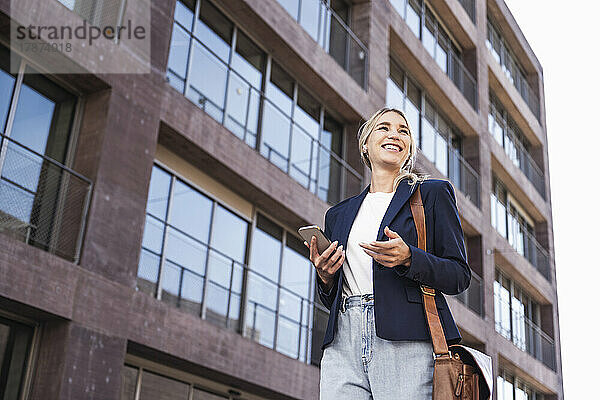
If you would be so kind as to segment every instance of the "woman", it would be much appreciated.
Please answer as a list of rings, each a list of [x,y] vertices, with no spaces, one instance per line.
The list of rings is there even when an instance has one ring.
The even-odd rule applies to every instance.
[[[463,232],[458,213],[453,186],[448,181],[418,176],[412,172],[417,152],[415,138],[402,111],[392,108],[380,108],[359,128],[358,139],[362,159],[371,171],[371,183],[359,194],[342,201],[327,210],[325,217],[325,234],[333,242],[322,254],[318,253],[314,236],[310,244],[310,258],[318,273],[317,285],[320,298],[330,312],[324,340],[320,374],[320,400],[347,398],[354,400],[431,399],[434,361],[431,341],[424,314],[420,284],[437,289],[435,300],[448,344],[460,343],[461,337],[442,293],[454,295],[464,291],[470,283],[471,273],[467,263]],[[420,188],[426,217],[427,253],[417,247],[417,235],[408,200],[418,184]]]

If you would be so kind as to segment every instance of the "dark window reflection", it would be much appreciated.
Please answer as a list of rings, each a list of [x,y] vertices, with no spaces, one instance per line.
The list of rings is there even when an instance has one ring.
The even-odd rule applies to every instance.
[[[31,349],[33,333],[34,329],[30,326],[0,317],[0,398],[4,400],[16,400],[20,399],[22,395],[24,379],[26,372],[29,353]]]

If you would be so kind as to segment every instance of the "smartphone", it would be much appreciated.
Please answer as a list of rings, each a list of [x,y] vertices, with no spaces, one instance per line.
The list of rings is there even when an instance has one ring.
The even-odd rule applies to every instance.
[[[310,225],[298,229],[298,232],[303,239],[310,245],[313,234],[316,238],[317,249],[320,255],[328,248],[331,243],[330,239],[328,239],[318,225]]]

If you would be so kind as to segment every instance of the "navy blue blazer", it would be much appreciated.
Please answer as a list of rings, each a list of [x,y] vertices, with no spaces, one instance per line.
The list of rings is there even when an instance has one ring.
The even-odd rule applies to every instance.
[[[427,253],[417,247],[417,233],[408,200],[417,186],[409,184],[407,179],[403,179],[398,186],[380,224],[377,241],[389,240],[384,231],[385,226],[398,233],[411,250],[411,266],[385,267],[373,259],[373,283],[375,326],[377,336],[389,340],[431,340],[425,317],[420,289],[421,283],[437,289],[435,299],[438,311],[448,344],[460,343],[461,337],[443,294],[454,295],[466,290],[470,283],[471,272],[467,263],[463,232],[456,203],[454,188],[448,180],[427,179],[421,183],[421,194],[425,212],[427,244]],[[325,235],[332,241],[337,240],[346,250],[349,233],[363,200],[370,189],[370,183],[360,194],[346,199],[329,208],[325,215]],[[333,341],[337,326],[337,318],[342,296],[343,266],[334,273],[334,285],[328,292],[324,291],[324,284],[317,275],[317,289],[322,302],[330,311],[328,323],[321,350]]]

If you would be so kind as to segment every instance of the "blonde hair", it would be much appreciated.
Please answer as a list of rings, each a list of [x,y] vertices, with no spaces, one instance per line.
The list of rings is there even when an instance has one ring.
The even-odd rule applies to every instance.
[[[372,167],[367,154],[362,150],[374,128],[379,117],[384,113],[389,111],[393,111],[401,115],[406,121],[410,135],[410,146],[407,159],[404,162],[398,174],[394,180],[393,189],[394,193],[401,180],[405,179],[409,179],[409,184],[413,185],[420,181],[421,182],[427,179],[430,175],[424,174],[419,175],[412,172],[416,161],[417,151],[417,144],[408,120],[405,114],[402,110],[392,107],[383,107],[378,110],[366,121],[360,127],[357,136],[359,149],[363,163],[372,171]]]

